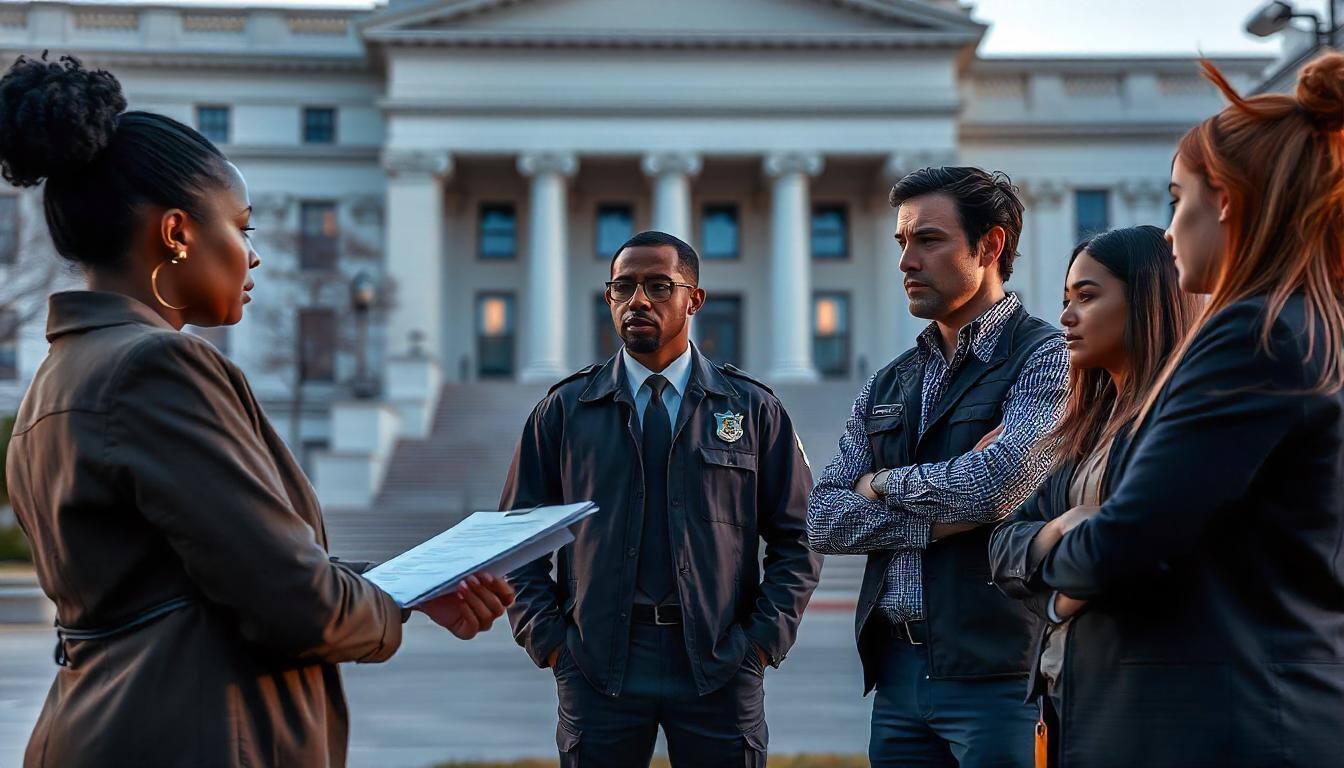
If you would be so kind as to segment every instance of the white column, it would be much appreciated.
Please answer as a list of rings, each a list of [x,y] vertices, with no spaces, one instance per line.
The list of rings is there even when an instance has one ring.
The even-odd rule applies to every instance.
[[[1030,276],[1030,280],[1022,283],[1031,285],[1028,300],[1029,312],[1057,326],[1069,258],[1073,247],[1073,224],[1069,215],[1072,206],[1066,205],[1066,187],[1060,179],[1025,179],[1021,184],[1026,212],[1024,227],[1024,240],[1029,234],[1032,251],[1025,251],[1020,244],[1019,250],[1024,255],[1015,265],[1015,273],[1021,272],[1023,277]],[[1006,287],[1011,291],[1016,277]]]
[[[772,182],[770,293],[772,303],[771,360],[767,376],[774,383],[817,381],[819,377],[813,365],[811,317],[812,305],[810,235],[810,178],[822,172],[823,160],[819,154],[788,153],[771,155],[764,160],[763,169]]]
[[[643,171],[653,182],[652,228],[675,236],[689,243],[693,240],[693,214],[691,208],[690,180],[698,174],[702,166],[701,157],[690,153],[658,153],[644,156],[642,163]]]
[[[388,176],[386,203],[386,262],[388,273],[395,286],[396,298],[388,319],[386,343],[392,356],[420,351],[434,361],[442,357],[441,345],[444,277],[443,230],[443,184],[452,169],[452,157],[446,152],[387,150],[383,156],[383,164]],[[420,344],[411,342],[414,334]]]
[[[524,360],[519,376],[522,382],[550,383],[568,373],[566,350],[567,326],[566,319],[567,297],[567,184],[578,168],[577,157],[566,153],[536,153],[519,156],[517,163],[519,172],[531,180],[529,231],[529,254],[526,298],[522,305],[525,333],[523,340]]]

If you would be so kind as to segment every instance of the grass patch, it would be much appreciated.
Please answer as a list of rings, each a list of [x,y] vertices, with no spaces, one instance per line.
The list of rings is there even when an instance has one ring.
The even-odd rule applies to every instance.
[[[800,754],[796,755],[770,756],[769,763],[772,768],[867,768],[868,763],[867,757],[862,755],[816,755]],[[556,768],[558,761],[553,759],[527,759],[516,761],[450,761],[437,764],[434,768]],[[656,757],[652,763],[652,768],[670,768],[666,757]]]

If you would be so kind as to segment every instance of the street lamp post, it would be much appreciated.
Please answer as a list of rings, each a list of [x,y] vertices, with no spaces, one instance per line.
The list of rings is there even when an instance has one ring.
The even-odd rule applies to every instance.
[[[368,374],[367,355],[369,314],[376,299],[376,285],[374,280],[366,271],[360,271],[352,280],[350,287],[351,306],[355,316],[356,328],[356,372],[351,383],[351,391],[353,396],[360,399],[372,398],[376,393],[376,385]]]
[[[1326,18],[1324,22],[1317,13],[1310,11],[1299,11],[1289,2],[1282,0],[1272,0],[1256,11],[1246,22],[1245,28],[1248,33],[1260,37],[1268,37],[1284,30],[1293,19],[1304,18],[1311,20],[1315,34],[1317,47],[1332,47],[1341,26],[1337,23],[1336,0],[1327,0]]]

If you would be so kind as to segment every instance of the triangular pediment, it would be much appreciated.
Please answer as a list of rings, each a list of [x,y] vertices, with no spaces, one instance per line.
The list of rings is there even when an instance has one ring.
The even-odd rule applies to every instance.
[[[596,44],[609,46],[676,45],[773,45],[959,46],[976,44],[986,29],[961,11],[912,0],[650,0],[435,0],[427,2],[393,5],[362,23],[363,36],[372,42],[422,44],[492,45],[529,44],[555,46]]]

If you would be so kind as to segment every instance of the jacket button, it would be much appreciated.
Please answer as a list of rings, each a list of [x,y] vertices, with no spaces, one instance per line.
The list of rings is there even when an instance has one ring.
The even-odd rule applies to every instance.
[[[672,506],[680,506],[681,502],[679,498],[673,498],[671,501]]]
[[[625,612],[621,612],[619,615],[619,619],[623,622],[627,620],[628,614]]]
[[[627,556],[634,559],[637,555],[638,551],[635,547],[630,547],[627,551]]]

